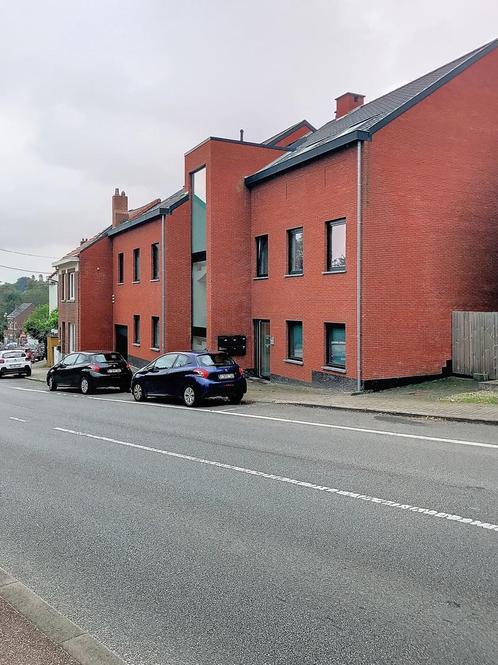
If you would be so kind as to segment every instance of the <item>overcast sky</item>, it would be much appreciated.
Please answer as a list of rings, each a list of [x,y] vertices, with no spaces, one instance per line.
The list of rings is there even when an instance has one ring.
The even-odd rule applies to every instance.
[[[109,224],[111,196],[116,186],[127,191],[131,208],[154,198],[167,196],[183,185],[183,154],[210,134],[235,138],[243,127],[246,140],[261,141],[304,117],[317,127],[333,118],[334,98],[348,90],[366,94],[367,101],[455,58],[498,36],[498,0],[419,0],[412,2],[397,0],[177,0],[0,0],[0,248],[58,257]],[[0,263],[34,272],[50,270],[51,260],[0,252]],[[13,281],[23,273],[0,267],[0,281]]]

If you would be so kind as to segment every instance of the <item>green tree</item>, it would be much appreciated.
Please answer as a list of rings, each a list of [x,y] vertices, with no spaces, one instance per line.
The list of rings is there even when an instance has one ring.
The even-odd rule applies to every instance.
[[[39,306],[27,319],[24,324],[24,330],[31,336],[39,341],[43,341],[52,329],[57,329],[58,325],[58,311],[55,310],[49,314],[49,305],[45,304]]]

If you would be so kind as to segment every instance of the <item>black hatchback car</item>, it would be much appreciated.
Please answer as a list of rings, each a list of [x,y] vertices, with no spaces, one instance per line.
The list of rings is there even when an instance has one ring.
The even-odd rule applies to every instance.
[[[132,392],[136,401],[144,401],[150,396],[166,396],[181,397],[185,405],[189,407],[195,406],[203,399],[213,397],[227,397],[232,404],[239,404],[247,390],[247,383],[242,370],[236,362],[224,352],[201,352],[187,351],[168,353],[160,357],[135,373],[132,382]]]
[[[61,387],[79,388],[83,394],[89,394],[100,388],[107,388],[114,387],[124,391],[129,391],[132,377],[130,366],[120,354],[116,352],[98,351],[72,352],[61,361],[52,367],[47,374],[47,384],[51,392]]]

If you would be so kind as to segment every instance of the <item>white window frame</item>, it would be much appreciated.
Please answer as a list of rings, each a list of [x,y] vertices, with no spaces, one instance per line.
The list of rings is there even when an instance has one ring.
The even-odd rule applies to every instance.
[[[69,288],[68,296],[68,300],[70,301],[74,301],[75,299],[75,271],[71,271],[67,273],[68,275],[68,283],[69,281],[68,290]]]

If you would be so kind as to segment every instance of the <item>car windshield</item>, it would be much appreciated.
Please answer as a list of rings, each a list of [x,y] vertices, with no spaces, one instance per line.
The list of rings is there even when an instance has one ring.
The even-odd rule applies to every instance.
[[[234,360],[229,356],[223,353],[214,353],[212,354],[203,354],[198,357],[200,364],[206,366],[216,366],[231,365],[235,364]]]
[[[123,360],[122,356],[118,353],[102,353],[93,355],[93,361],[103,363],[110,362],[122,362]]]
[[[3,355],[4,358],[24,358],[25,356],[24,352],[18,351],[13,351],[5,353]]]

